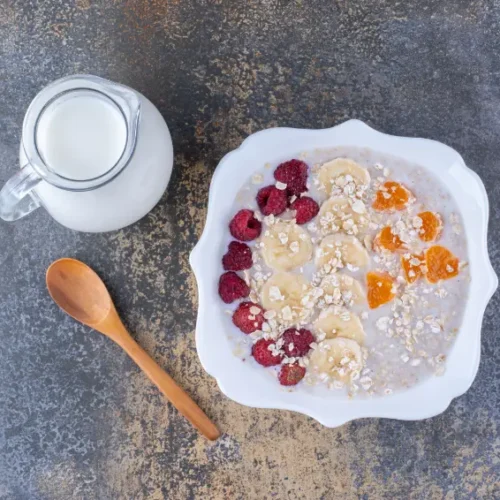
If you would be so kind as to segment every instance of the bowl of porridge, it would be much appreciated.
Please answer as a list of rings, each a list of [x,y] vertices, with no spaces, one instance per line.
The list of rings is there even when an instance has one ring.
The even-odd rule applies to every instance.
[[[479,365],[481,324],[486,305],[497,287],[497,278],[491,266],[487,250],[488,201],[483,184],[456,151],[436,141],[392,136],[376,131],[360,121],[352,120],[326,130],[275,128],[251,135],[239,148],[222,158],[211,183],[206,227],[189,260],[198,282],[199,306],[196,333],[197,352],[206,371],[216,378],[221,390],[232,399],[247,406],[288,409],[307,414],[327,426],[337,426],[355,418],[374,417],[420,420],[440,413],[472,384]]]

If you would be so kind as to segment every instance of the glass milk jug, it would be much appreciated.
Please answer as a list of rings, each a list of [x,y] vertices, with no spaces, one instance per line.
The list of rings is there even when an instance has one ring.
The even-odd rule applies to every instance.
[[[0,192],[0,217],[9,222],[25,216],[42,205],[56,221],[73,230],[89,232],[101,232],[119,229],[135,222],[147,214],[159,201],[169,182],[173,163],[173,147],[168,127],[156,107],[141,94],[127,87],[90,75],[76,75],[57,80],[42,90],[31,103],[24,118],[20,154],[21,170],[6,183]]]

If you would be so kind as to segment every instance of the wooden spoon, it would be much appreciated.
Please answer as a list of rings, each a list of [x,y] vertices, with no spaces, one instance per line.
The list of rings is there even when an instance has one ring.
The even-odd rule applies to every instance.
[[[47,271],[46,280],[49,294],[59,307],[76,320],[98,331],[107,336],[122,347],[166,397],[191,423],[195,427],[210,440],[216,440],[220,434],[216,427],[190,397],[175,382],[133,339],[124,326],[116,310],[110,295],[105,285],[96,273],[87,265],[77,260],[69,258],[63,258],[52,263]]]

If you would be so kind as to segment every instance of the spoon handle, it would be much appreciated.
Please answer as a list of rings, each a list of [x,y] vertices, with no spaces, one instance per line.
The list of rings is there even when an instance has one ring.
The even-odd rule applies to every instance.
[[[216,440],[220,435],[217,428],[194,401],[189,396],[135,341],[123,326],[123,331],[113,339],[120,345],[164,395],[191,424],[210,440]]]

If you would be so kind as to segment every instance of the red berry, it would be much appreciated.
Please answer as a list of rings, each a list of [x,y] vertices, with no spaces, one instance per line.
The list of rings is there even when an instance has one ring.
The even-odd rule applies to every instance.
[[[253,261],[251,249],[244,243],[233,241],[228,245],[228,252],[223,256],[222,261],[224,270],[235,271],[250,269],[253,265]]]
[[[230,232],[233,237],[241,241],[250,241],[260,236],[262,225],[254,216],[253,211],[246,209],[241,210],[234,216],[229,225]]]
[[[283,342],[283,349],[287,356],[292,357],[301,357],[306,355],[311,348],[310,346],[315,340],[313,335],[308,329],[302,329],[298,330],[294,328],[290,328],[285,331],[282,336]]]
[[[272,185],[264,187],[259,190],[257,194],[257,203],[261,211],[265,215],[279,215],[284,212],[288,204],[288,197],[286,191],[277,189],[275,186]]]
[[[305,377],[306,369],[302,367],[295,363],[296,364],[284,364],[281,368],[278,377],[280,384],[284,386],[292,386],[297,384]]]
[[[252,302],[242,302],[235,311],[232,318],[234,324],[245,334],[249,334],[257,330],[261,330],[264,319],[264,310],[258,305]],[[252,308],[256,308],[260,311],[255,315],[255,310],[251,311]]]
[[[267,367],[277,365],[281,363],[283,356],[279,354],[275,357],[273,354],[268,348],[270,345],[275,344],[275,341],[270,339],[268,340],[264,339],[260,339],[253,345],[252,350],[252,354],[256,361],[263,366]]]
[[[276,180],[287,185],[287,190],[288,194],[298,196],[307,190],[307,182],[308,168],[307,164],[299,160],[293,159],[279,165],[274,172],[274,176]]]
[[[218,290],[221,298],[224,302],[229,304],[235,300],[249,296],[250,289],[243,279],[238,276],[235,272],[230,271],[221,275],[219,282],[219,286]]]
[[[308,222],[314,218],[319,212],[319,206],[315,200],[309,197],[300,197],[293,202],[290,207],[291,209],[296,211],[296,215],[295,217],[297,224],[304,224]]]

